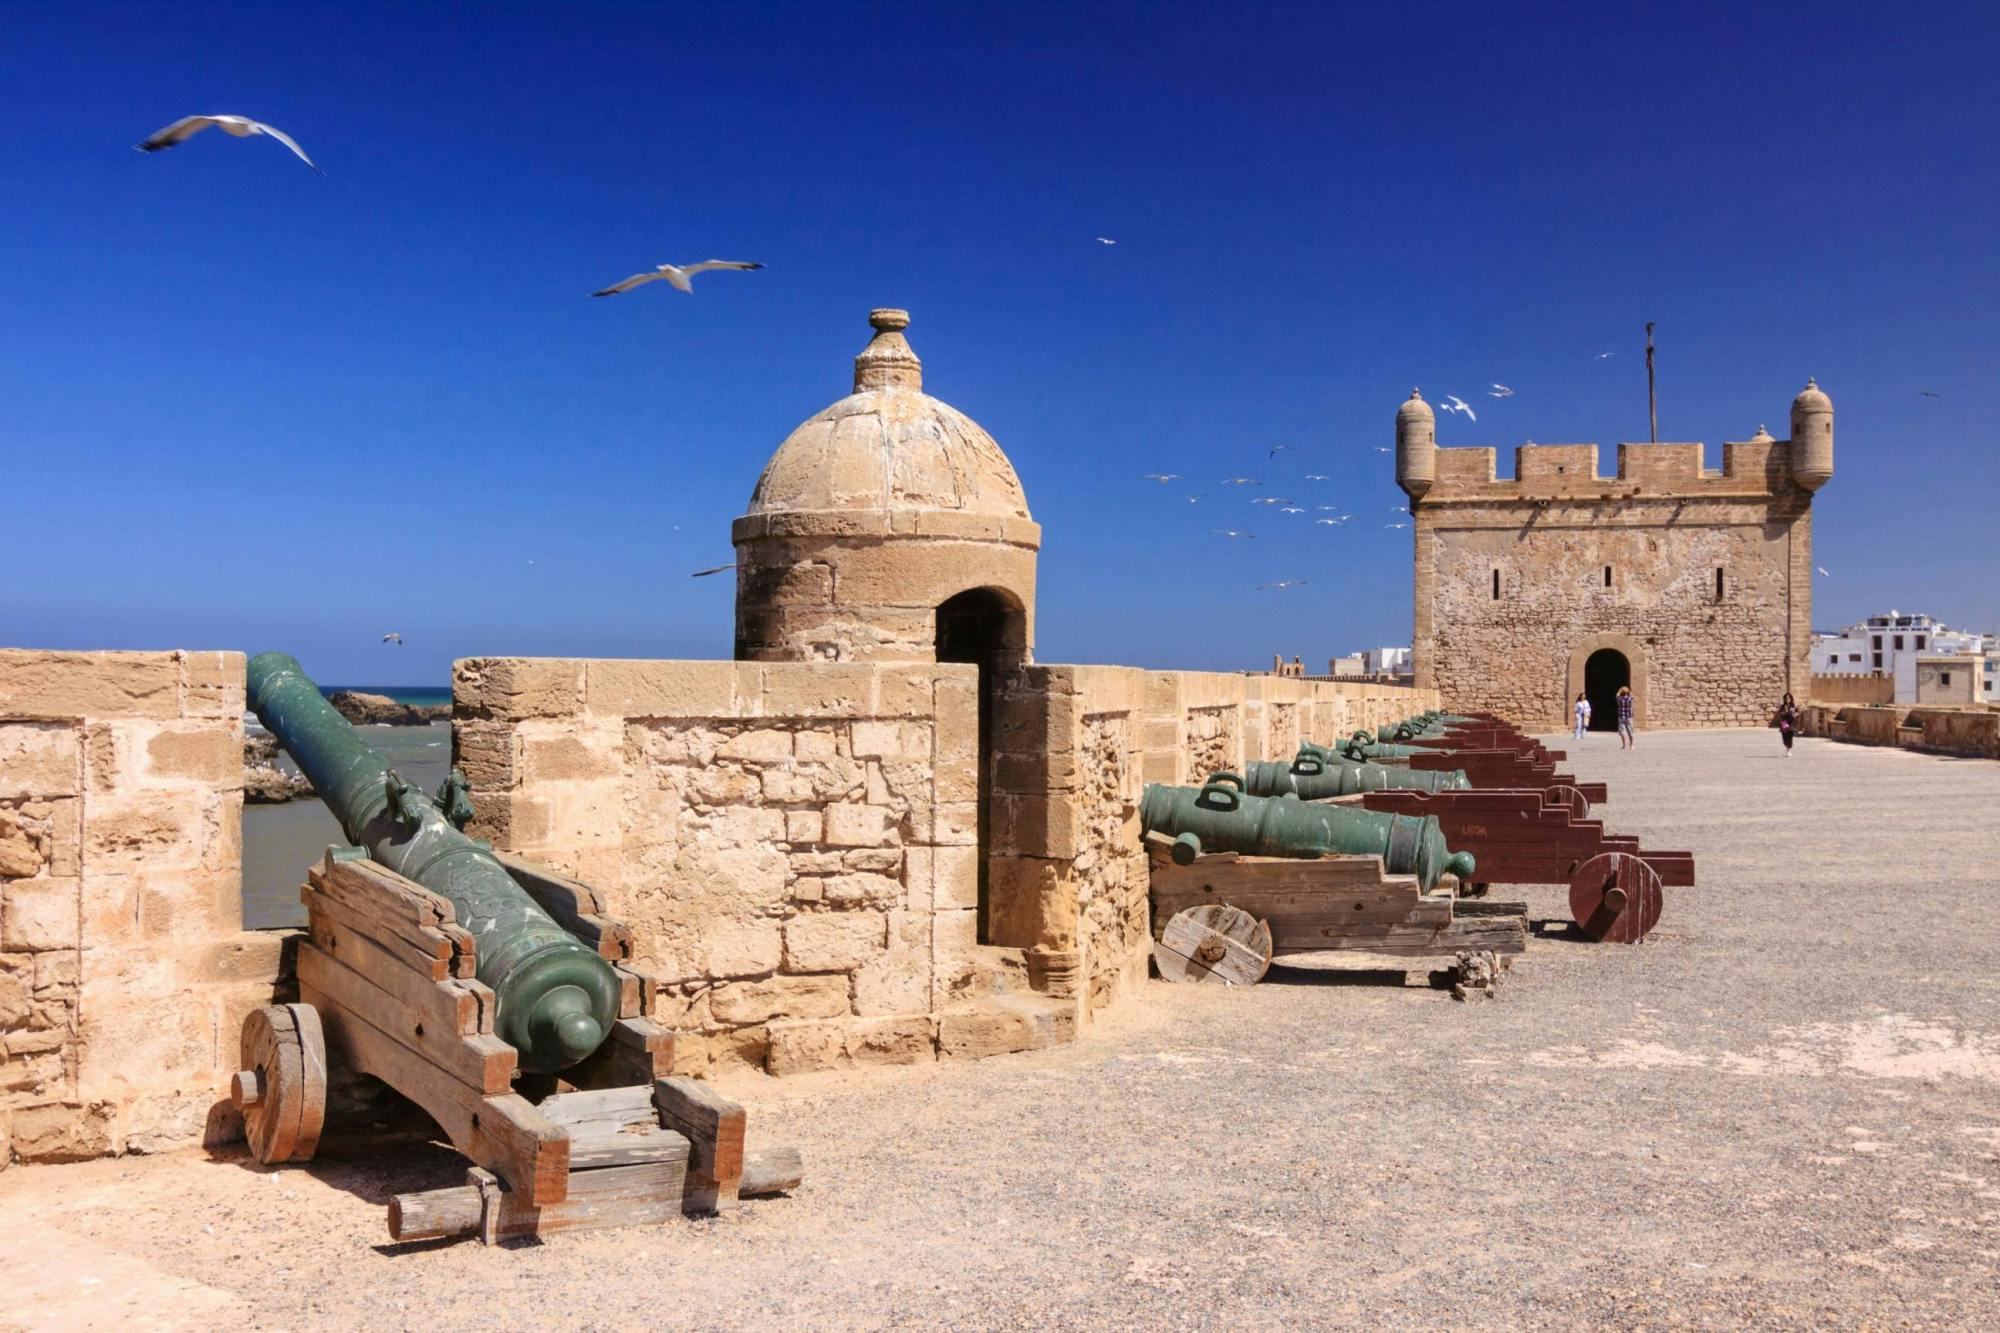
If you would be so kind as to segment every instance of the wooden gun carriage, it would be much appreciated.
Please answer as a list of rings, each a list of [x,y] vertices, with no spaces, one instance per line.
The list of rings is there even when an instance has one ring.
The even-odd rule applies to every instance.
[[[629,1225],[731,1208],[741,1195],[780,1192],[800,1183],[799,1156],[790,1150],[745,1154],[745,1110],[698,1081],[672,1076],[673,1034],[652,1018],[656,983],[631,965],[632,937],[587,886],[513,857],[498,856],[510,875],[543,910],[612,965],[620,985],[617,1019],[597,1052],[558,1075],[519,1075],[515,1048],[495,1034],[495,993],[475,978],[480,939],[455,922],[453,903],[351,849],[335,848],[311,871],[300,895],[310,914],[308,935],[297,944],[300,1003],[260,1008],[243,1025],[242,1064],[230,1087],[255,1157],[268,1164],[312,1159],[324,1124],[329,1053],[350,1070],[379,1079],[423,1109],[472,1165],[464,1187],[398,1196],[388,1206],[389,1235],[398,1242],[477,1233],[486,1243],[565,1230]]]

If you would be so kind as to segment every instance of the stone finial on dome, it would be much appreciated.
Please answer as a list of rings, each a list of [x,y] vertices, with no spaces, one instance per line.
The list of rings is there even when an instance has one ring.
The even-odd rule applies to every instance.
[[[1760,423],[1755,434],[1751,438],[1751,443],[1771,443],[1775,442],[1766,425]]]
[[[1409,399],[1398,409],[1398,421],[1434,420],[1434,413],[1428,404],[1423,400],[1419,389],[1413,388]]]
[[[876,390],[903,390],[920,393],[922,387],[921,362],[901,332],[911,321],[906,309],[878,308],[870,312],[869,321],[876,332],[870,343],[855,360],[854,393]]]

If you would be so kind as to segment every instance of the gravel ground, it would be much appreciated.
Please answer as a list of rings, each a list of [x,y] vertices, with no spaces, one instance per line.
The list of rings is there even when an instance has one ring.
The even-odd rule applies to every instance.
[[[1598,736],[1570,750],[1574,772],[1612,780],[1611,827],[1697,854],[1701,887],[1670,892],[1662,926],[1640,947],[1593,946],[1565,933],[1565,893],[1551,886],[1514,891],[1550,922],[1492,1001],[1456,1002],[1412,979],[1283,969],[1244,992],[1149,983],[1074,1048],[980,1062],[739,1082],[754,1141],[796,1141],[808,1158],[807,1187],[718,1220],[568,1237],[516,1249],[383,1245],[385,1195],[458,1178],[456,1159],[434,1149],[352,1150],[277,1173],[195,1154],[0,1173],[10,1288],[0,1316],[26,1326],[471,1327],[753,1327],[1533,1328],[1695,1326],[1993,1327],[2000,1313],[2000,983],[1994,939],[2000,765],[1805,740],[1788,760],[1772,731],[1648,733],[1630,755]]]

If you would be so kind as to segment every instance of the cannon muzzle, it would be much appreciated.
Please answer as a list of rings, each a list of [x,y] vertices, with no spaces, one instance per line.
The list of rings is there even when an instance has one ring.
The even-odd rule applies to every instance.
[[[619,981],[600,954],[568,933],[519,886],[487,848],[465,836],[430,797],[405,782],[328,702],[292,656],[269,652],[251,659],[247,670],[250,708],[310,779],[349,839],[377,862],[453,903],[456,922],[477,938],[477,978],[497,996],[495,1031],[519,1052],[518,1067],[525,1072],[550,1072],[570,1066],[597,1050],[618,1015]],[[454,814],[470,815],[460,799],[451,799]],[[447,781],[445,796],[459,798],[463,779],[457,788]]]
[[[1203,852],[1229,851],[1253,855],[1307,858],[1338,854],[1380,856],[1388,873],[1415,875],[1427,893],[1443,874],[1455,874],[1462,883],[1470,882],[1476,863],[1470,854],[1449,852],[1437,820],[1430,816],[1413,817],[1306,803],[1292,797],[1259,797],[1246,794],[1241,775],[1225,772],[1213,775],[1201,789],[1148,783],[1143,794],[1140,813],[1143,830],[1173,837],[1175,862],[1186,865]]]

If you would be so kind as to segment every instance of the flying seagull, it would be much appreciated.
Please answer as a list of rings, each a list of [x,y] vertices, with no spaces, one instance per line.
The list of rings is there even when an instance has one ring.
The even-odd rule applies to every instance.
[[[757,270],[765,267],[760,263],[709,259],[703,262],[681,266],[663,263],[653,271],[636,274],[606,288],[590,293],[594,298],[622,293],[652,281],[664,279],[681,292],[692,293],[691,279],[695,274],[713,270]]]
[[[1826,577],[1830,577],[1829,572],[1823,567],[1815,567],[1819,575]]]
[[[398,632],[390,632],[382,635],[381,642],[387,644],[392,642],[400,646],[403,644],[403,636]]]
[[[1182,479],[1182,474],[1144,474],[1141,479],[1152,481],[1164,484],[1173,480]]]
[[[1267,459],[1274,457],[1277,452],[1289,450],[1290,446],[1286,444],[1279,444],[1271,447],[1267,454]]]
[[[1292,503],[1288,498],[1276,497],[1257,497],[1252,499],[1250,503],[1269,505],[1280,505]]]
[[[1287,514],[1295,514],[1307,512],[1303,508],[1294,506],[1288,506],[1278,511]]]
[[[1338,512],[1338,506],[1330,505],[1315,505],[1314,509],[1325,512]]]
[[[296,141],[273,126],[238,115],[196,115],[183,118],[154,133],[134,146],[137,150],[150,153],[176,146],[204,129],[216,127],[235,137],[266,135],[281,142],[318,174],[324,175]]]
[[[1314,521],[1316,524],[1338,526],[1342,520],[1335,518],[1321,518]]]
[[[740,567],[735,562],[702,569],[693,572],[691,576],[696,578],[709,576],[726,571],[734,570]]]
[[[1202,496],[1190,494],[1185,497],[1188,503],[1198,503]]]
[[[1114,246],[1118,242],[1114,239],[1098,235],[1095,239],[1100,243],[1107,246]]]
[[[1385,529],[1401,529],[1406,528],[1409,524],[1403,523],[1384,524]]]
[[[1932,399],[1938,399],[1942,396],[1936,392],[1927,390],[1920,390],[1918,395]]]
[[[1295,586],[1304,586],[1307,581],[1302,579],[1289,579],[1276,581],[1257,585],[1257,590],[1274,589],[1280,590]]]
[[[1455,395],[1445,395],[1445,401],[1439,405],[1445,410],[1462,413],[1472,420],[1477,421],[1476,414],[1470,405]]]
[[[1261,486],[1262,482],[1256,479],[1245,477],[1237,477],[1224,480],[1219,484],[1240,486],[1244,485]]]
[[[1375,451],[1382,454],[1387,454],[1393,451],[1390,447],[1375,446]]]
[[[1255,539],[1255,534],[1232,530],[1212,530],[1212,535],[1220,535],[1226,538],[1236,538]]]
[[[1305,474],[1304,479],[1311,481],[1322,481],[1331,479],[1329,475],[1325,474]]]
[[[1615,353],[1607,351],[1596,355],[1594,359],[1600,361],[1612,357]]]
[[[1405,514],[1409,513],[1407,506],[1397,506],[1392,508],[1390,512]]]
[[[1505,385],[1494,383],[1489,391],[1489,396],[1498,398],[1512,397],[1515,391]]]

